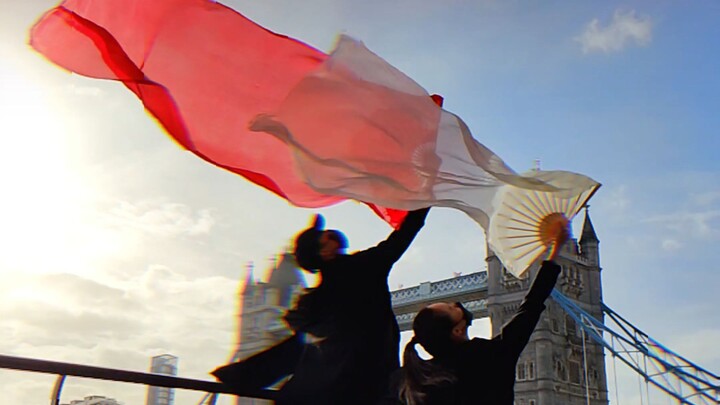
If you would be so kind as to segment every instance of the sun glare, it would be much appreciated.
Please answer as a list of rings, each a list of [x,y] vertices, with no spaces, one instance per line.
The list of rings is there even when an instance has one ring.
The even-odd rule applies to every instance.
[[[69,168],[69,157],[64,146],[65,130],[63,121],[49,97],[50,92],[33,83],[16,68],[0,65],[0,128],[3,134],[2,155],[0,162],[0,182],[4,190],[3,197],[0,201],[0,210],[4,215],[0,242],[4,249],[0,264],[0,273],[19,269],[42,272],[37,266],[43,266],[64,258],[68,230],[73,228],[73,221],[78,215],[72,196],[78,188],[77,181]]]

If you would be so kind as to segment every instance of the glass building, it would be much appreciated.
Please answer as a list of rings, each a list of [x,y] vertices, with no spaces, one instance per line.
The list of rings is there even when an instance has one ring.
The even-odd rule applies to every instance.
[[[175,376],[177,375],[177,371],[178,357],[168,354],[152,357],[150,371],[151,373]],[[174,399],[174,389],[163,387],[156,387],[152,386],[148,387],[148,391],[146,405],[173,405]]]

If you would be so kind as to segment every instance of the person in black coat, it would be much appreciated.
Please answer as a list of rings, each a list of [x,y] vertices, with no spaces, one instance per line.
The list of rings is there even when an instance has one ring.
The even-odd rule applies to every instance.
[[[387,390],[391,373],[399,367],[399,329],[393,313],[387,279],[393,265],[407,249],[423,225],[429,209],[422,209],[409,213],[399,228],[391,233],[385,241],[372,248],[349,255],[344,253],[348,243],[341,232],[333,230],[323,230],[322,217],[318,216],[313,226],[300,234],[295,240],[295,254],[298,264],[308,271],[321,273],[320,285],[301,296],[296,306],[286,314],[285,319],[295,333],[289,338],[274,346],[243,361],[221,367],[212,372],[220,381],[236,390],[247,392],[272,385],[285,377],[292,375],[289,381],[283,385],[278,393],[277,404],[351,404],[366,405],[376,403]]]
[[[503,327],[500,334],[491,339],[468,338],[468,328],[472,321],[472,314],[459,303],[434,303],[419,311],[413,322],[414,336],[405,348],[402,368],[392,375],[390,392],[379,402],[384,405],[512,405],[514,401],[515,368],[520,355],[527,344],[545,308],[544,302],[550,294],[561,271],[560,266],[550,259],[543,262],[531,287],[513,318]],[[433,357],[429,360],[422,360],[414,347],[418,343]],[[557,250],[567,238],[567,230],[560,237],[549,257],[554,258]]]

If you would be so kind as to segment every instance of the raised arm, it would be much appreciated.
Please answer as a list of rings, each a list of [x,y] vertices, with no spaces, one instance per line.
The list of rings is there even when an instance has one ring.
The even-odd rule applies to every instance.
[[[372,260],[378,260],[389,266],[390,266],[400,258],[412,242],[419,231],[424,225],[426,217],[429,211],[429,207],[409,212],[400,227],[391,233],[386,240],[380,243],[376,246],[358,254],[368,257],[372,257]]]
[[[545,308],[544,303],[552,291],[554,287],[561,270],[560,266],[553,261],[544,261],[530,289],[526,295],[516,314],[513,317],[503,328],[501,334],[492,340],[499,340],[504,352],[517,360],[520,354],[527,344],[538,322],[542,312]]]

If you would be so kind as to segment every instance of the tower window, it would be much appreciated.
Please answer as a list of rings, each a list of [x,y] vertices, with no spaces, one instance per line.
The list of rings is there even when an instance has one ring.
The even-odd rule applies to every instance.
[[[581,382],[581,377],[580,366],[579,362],[575,361],[569,361],[569,378],[571,383],[576,384],[580,384]]]
[[[577,335],[577,331],[576,324],[574,320],[571,316],[567,315],[566,318],[565,327],[566,325],[566,334],[569,336],[575,336]]]
[[[554,318],[551,318],[551,328],[554,333],[559,333],[560,329],[558,320]]]
[[[565,364],[562,359],[557,359],[555,365],[555,374],[557,379],[561,381],[567,381],[567,376]]]

